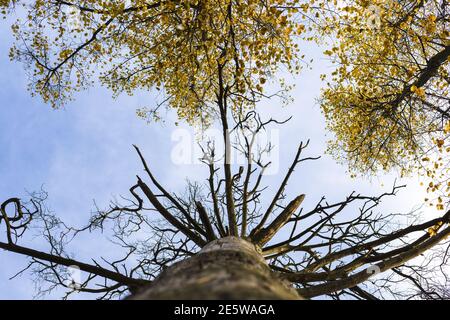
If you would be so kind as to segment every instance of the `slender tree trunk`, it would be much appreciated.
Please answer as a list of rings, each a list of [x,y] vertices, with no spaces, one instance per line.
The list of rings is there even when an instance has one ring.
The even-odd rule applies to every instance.
[[[196,299],[200,300],[211,299],[301,299],[291,285],[278,277],[269,267],[257,247],[249,242],[236,237],[226,237],[212,242],[207,245],[196,255],[172,266],[166,270],[148,287],[141,290],[129,298],[133,300],[162,299]]]

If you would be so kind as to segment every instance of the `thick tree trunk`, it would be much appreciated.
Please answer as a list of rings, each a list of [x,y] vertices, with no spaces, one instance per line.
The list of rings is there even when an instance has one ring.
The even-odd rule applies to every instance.
[[[291,285],[278,277],[269,267],[256,246],[242,239],[234,237],[227,237],[212,242],[207,245],[196,255],[172,266],[166,270],[148,287],[128,298],[134,300],[163,299],[174,299],[178,300],[193,299],[203,300],[210,299],[301,299]]]

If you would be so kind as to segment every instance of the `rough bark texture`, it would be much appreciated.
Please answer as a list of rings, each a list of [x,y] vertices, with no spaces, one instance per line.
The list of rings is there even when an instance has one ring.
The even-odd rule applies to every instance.
[[[180,262],[167,269],[149,286],[129,298],[133,300],[164,299],[196,299],[200,300],[209,299],[301,299],[289,283],[281,279],[270,269],[256,246],[242,239],[234,237],[228,237],[211,242],[196,255],[189,259]]]

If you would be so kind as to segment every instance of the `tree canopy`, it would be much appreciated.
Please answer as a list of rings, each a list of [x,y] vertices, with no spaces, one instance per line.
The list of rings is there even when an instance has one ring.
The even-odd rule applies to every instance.
[[[149,1],[140,0],[90,1],[86,0],[54,1],[1,0],[0,5],[4,14],[13,8],[23,7],[24,14],[12,27],[17,40],[11,51],[11,58],[25,62],[30,76],[30,90],[57,108],[72,97],[73,92],[88,87],[98,79],[116,95],[125,92],[132,95],[138,89],[161,91],[157,106],[138,110],[138,115],[144,118],[158,118],[157,109],[163,105],[173,107],[180,117],[192,123],[196,121],[208,122],[215,112],[219,100],[233,110],[243,113],[268,94],[266,85],[281,68],[296,73],[301,67],[302,54],[299,40],[329,41],[332,45],[325,52],[337,66],[323,90],[321,103],[329,128],[336,136],[330,143],[330,152],[339,159],[349,162],[352,172],[364,172],[400,168],[405,172],[418,168],[432,179],[433,186],[446,184],[442,177],[447,174],[436,170],[445,166],[448,149],[445,139],[450,130],[449,113],[449,6],[446,0],[379,0],[375,1],[357,0],[329,1],[316,0],[226,1],[191,0]],[[278,95],[290,88],[281,78],[274,83],[280,85]],[[430,149],[436,152],[430,157]]]
[[[160,102],[176,109],[179,116],[190,121],[200,118],[206,120],[211,107],[225,89],[232,108],[242,109],[252,104],[264,94],[263,86],[281,65],[294,72],[299,69],[295,37],[305,32],[305,25],[298,23],[298,7],[286,5],[286,1],[211,1],[207,0],[129,1],[91,1],[85,0],[63,1],[37,1],[2,1],[1,5],[5,8],[24,5],[27,17],[18,20],[12,27],[17,40],[11,51],[11,58],[25,62],[30,74],[30,87],[32,92],[41,96],[56,108],[69,99],[72,93],[89,85],[97,78],[115,93],[126,92],[131,94],[138,89],[164,91],[164,96]],[[145,118],[148,114],[144,108],[139,114]],[[221,90],[219,80],[224,84]],[[293,6],[300,1],[292,1]]]
[[[385,0],[370,1],[358,0],[328,4],[317,29],[325,36],[332,36],[332,47],[325,52],[338,65],[323,91],[321,103],[329,128],[336,136],[329,149],[337,158],[350,162],[351,171],[373,172],[400,167],[404,173],[416,169],[430,178],[430,190],[436,191],[436,186],[441,186],[444,195],[448,195],[448,162],[450,123],[449,69],[450,65],[450,36],[449,29],[450,7],[447,1],[433,0],[411,0],[407,1]]]

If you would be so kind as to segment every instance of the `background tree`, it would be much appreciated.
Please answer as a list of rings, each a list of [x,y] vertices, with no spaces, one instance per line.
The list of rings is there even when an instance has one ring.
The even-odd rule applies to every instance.
[[[321,2],[317,7],[316,30],[330,39],[330,48],[324,52],[337,64],[323,93],[321,104],[330,130],[336,135],[330,145],[330,152],[340,159],[350,163],[349,168],[354,172],[376,172],[380,170],[400,169],[403,174],[417,171],[424,176],[429,191],[439,192],[435,205],[442,211],[445,207],[444,202],[450,191],[449,158],[450,147],[448,141],[450,130],[449,90],[450,40],[449,26],[450,6],[447,0],[421,0],[401,1],[389,0],[371,1],[357,1]]]

